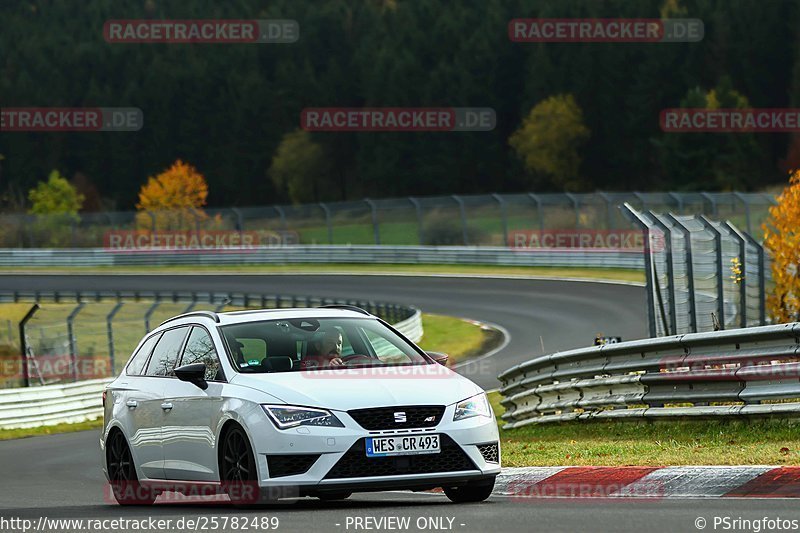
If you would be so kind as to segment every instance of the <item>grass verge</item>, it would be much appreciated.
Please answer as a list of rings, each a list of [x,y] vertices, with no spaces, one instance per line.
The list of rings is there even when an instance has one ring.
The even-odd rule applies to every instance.
[[[526,277],[545,277],[567,279],[590,279],[644,283],[644,272],[632,269],[552,267],[535,267],[480,265],[454,265],[442,264],[420,265],[396,264],[333,264],[238,265],[156,266],[95,267],[29,267],[22,271],[11,269],[0,269],[0,274],[9,273],[49,272],[58,273],[134,273],[224,273],[228,272],[250,274],[289,273],[327,273],[331,272],[397,274],[441,274],[504,275]]]
[[[507,431],[500,429],[503,462],[504,466],[578,466],[591,465],[614,466],[634,465],[647,466],[710,465],[800,465],[800,420],[776,419],[742,419],[667,421],[567,423],[525,427]],[[496,392],[489,395],[501,429],[504,422],[499,417],[505,410],[499,403],[502,396]]]
[[[470,357],[480,355],[487,352],[495,345],[502,341],[501,335],[494,330],[486,329],[471,321],[453,317],[423,313],[424,338],[418,343],[425,350],[441,352],[448,354],[450,362],[455,362]]]
[[[62,433],[98,429],[102,428],[102,418],[95,420],[76,423],[67,423],[55,425],[21,429],[8,429],[0,430],[0,441],[5,440]]]

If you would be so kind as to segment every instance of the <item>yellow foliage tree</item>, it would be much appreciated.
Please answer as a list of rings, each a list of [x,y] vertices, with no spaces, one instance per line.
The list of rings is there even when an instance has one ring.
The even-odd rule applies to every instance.
[[[175,163],[162,173],[148,179],[139,191],[139,202],[135,205],[140,212],[137,216],[138,228],[156,230],[176,230],[199,229],[199,224],[208,218],[202,208],[206,203],[208,188],[205,178],[195,167],[178,159]]]
[[[769,209],[770,216],[764,225],[765,235],[765,246],[770,253],[772,262],[771,269],[775,287],[773,293],[769,295],[767,301],[771,317],[776,324],[800,320],[800,171],[794,171],[790,178],[790,183],[777,198],[777,204]]]

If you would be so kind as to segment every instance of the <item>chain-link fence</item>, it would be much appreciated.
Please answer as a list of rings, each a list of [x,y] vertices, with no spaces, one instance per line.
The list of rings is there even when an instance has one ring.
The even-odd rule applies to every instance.
[[[740,230],[730,221],[720,222],[711,220],[704,215],[658,214],[652,211],[639,211],[626,202],[621,211],[644,232],[647,244],[644,249],[650,333],[652,337],[762,325],[766,324],[765,302],[764,298],[769,272],[763,247],[749,234]]]
[[[407,319],[415,313],[414,309],[396,304],[304,296],[205,293],[52,292],[28,293],[0,293],[0,310],[16,318],[6,320],[11,329],[0,334],[0,388],[61,383],[114,376],[119,372],[142,337],[168,318],[197,309],[213,310],[219,312],[253,308],[317,307],[323,305],[356,305],[394,324]]]
[[[191,231],[252,232],[259,244],[342,244],[427,245],[506,245],[516,231],[578,229],[611,230],[631,227],[617,208],[626,202],[638,209],[664,211],[680,214],[704,214],[714,219],[726,218],[753,235],[759,233],[768,209],[775,201],[772,195],[764,193],[638,193],[616,193],[598,192],[587,194],[505,194],[398,198],[296,205],[155,212],[107,212],[82,214],[74,219],[63,215],[41,216],[18,214],[0,214],[0,248],[97,248],[109,245],[109,235],[121,236],[119,232],[176,230]]]

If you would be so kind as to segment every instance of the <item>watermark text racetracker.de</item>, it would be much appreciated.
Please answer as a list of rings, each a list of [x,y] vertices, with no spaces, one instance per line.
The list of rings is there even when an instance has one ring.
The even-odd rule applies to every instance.
[[[235,251],[257,250],[266,247],[277,247],[296,244],[300,241],[297,232],[257,230],[247,231],[225,230],[150,231],[144,230],[112,230],[104,234],[104,248],[111,252],[185,252],[209,250],[220,251],[228,250]]]
[[[139,131],[144,125],[142,109],[132,107],[108,108],[71,108],[39,107],[21,107],[17,108],[5,107],[0,110],[0,132],[47,132],[66,131],[77,132],[108,131]]]
[[[703,108],[667,108],[660,113],[660,124],[662,131],[670,133],[706,133],[710,132],[731,133],[764,132],[769,133],[800,132],[800,108],[753,108],[743,109],[721,108],[717,109]]]
[[[184,44],[194,43],[198,44],[253,43],[257,44],[272,43],[293,43],[299,40],[299,26],[296,20],[273,19],[269,20],[200,20],[155,20],[129,19],[127,20],[109,20],[104,24],[103,33],[105,40],[109,43],[135,43],[142,44],[161,43]]]
[[[308,131],[354,132],[359,131],[383,132],[398,131],[429,131],[433,132],[458,131],[492,131],[497,123],[495,109],[478,107],[474,108],[417,108],[405,107],[397,108],[385,107],[383,108],[305,108],[301,114],[301,127]]]
[[[82,531],[104,533],[111,531],[222,531],[226,530],[257,531],[277,530],[281,527],[279,517],[260,514],[245,516],[232,515],[209,516],[186,516],[179,518],[158,518],[154,517],[130,518],[119,517],[113,518],[52,518],[43,516],[36,519],[16,517],[0,517],[0,530],[7,532],[18,532],[22,533],[37,532],[47,533],[65,531]]]
[[[680,42],[698,42],[704,38],[704,23],[698,19],[648,19],[644,18],[634,19],[612,18],[521,18],[510,20],[508,27],[508,38],[514,42],[590,42],[647,43]]]

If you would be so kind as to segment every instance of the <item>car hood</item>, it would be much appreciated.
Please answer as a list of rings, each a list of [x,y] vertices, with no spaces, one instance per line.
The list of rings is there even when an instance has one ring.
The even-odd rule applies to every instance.
[[[466,378],[441,365],[427,365],[365,368],[340,370],[302,371],[261,374],[238,374],[230,381],[234,384],[260,390],[289,404],[343,410],[372,407],[408,405],[449,405],[479,393],[483,390]]]

